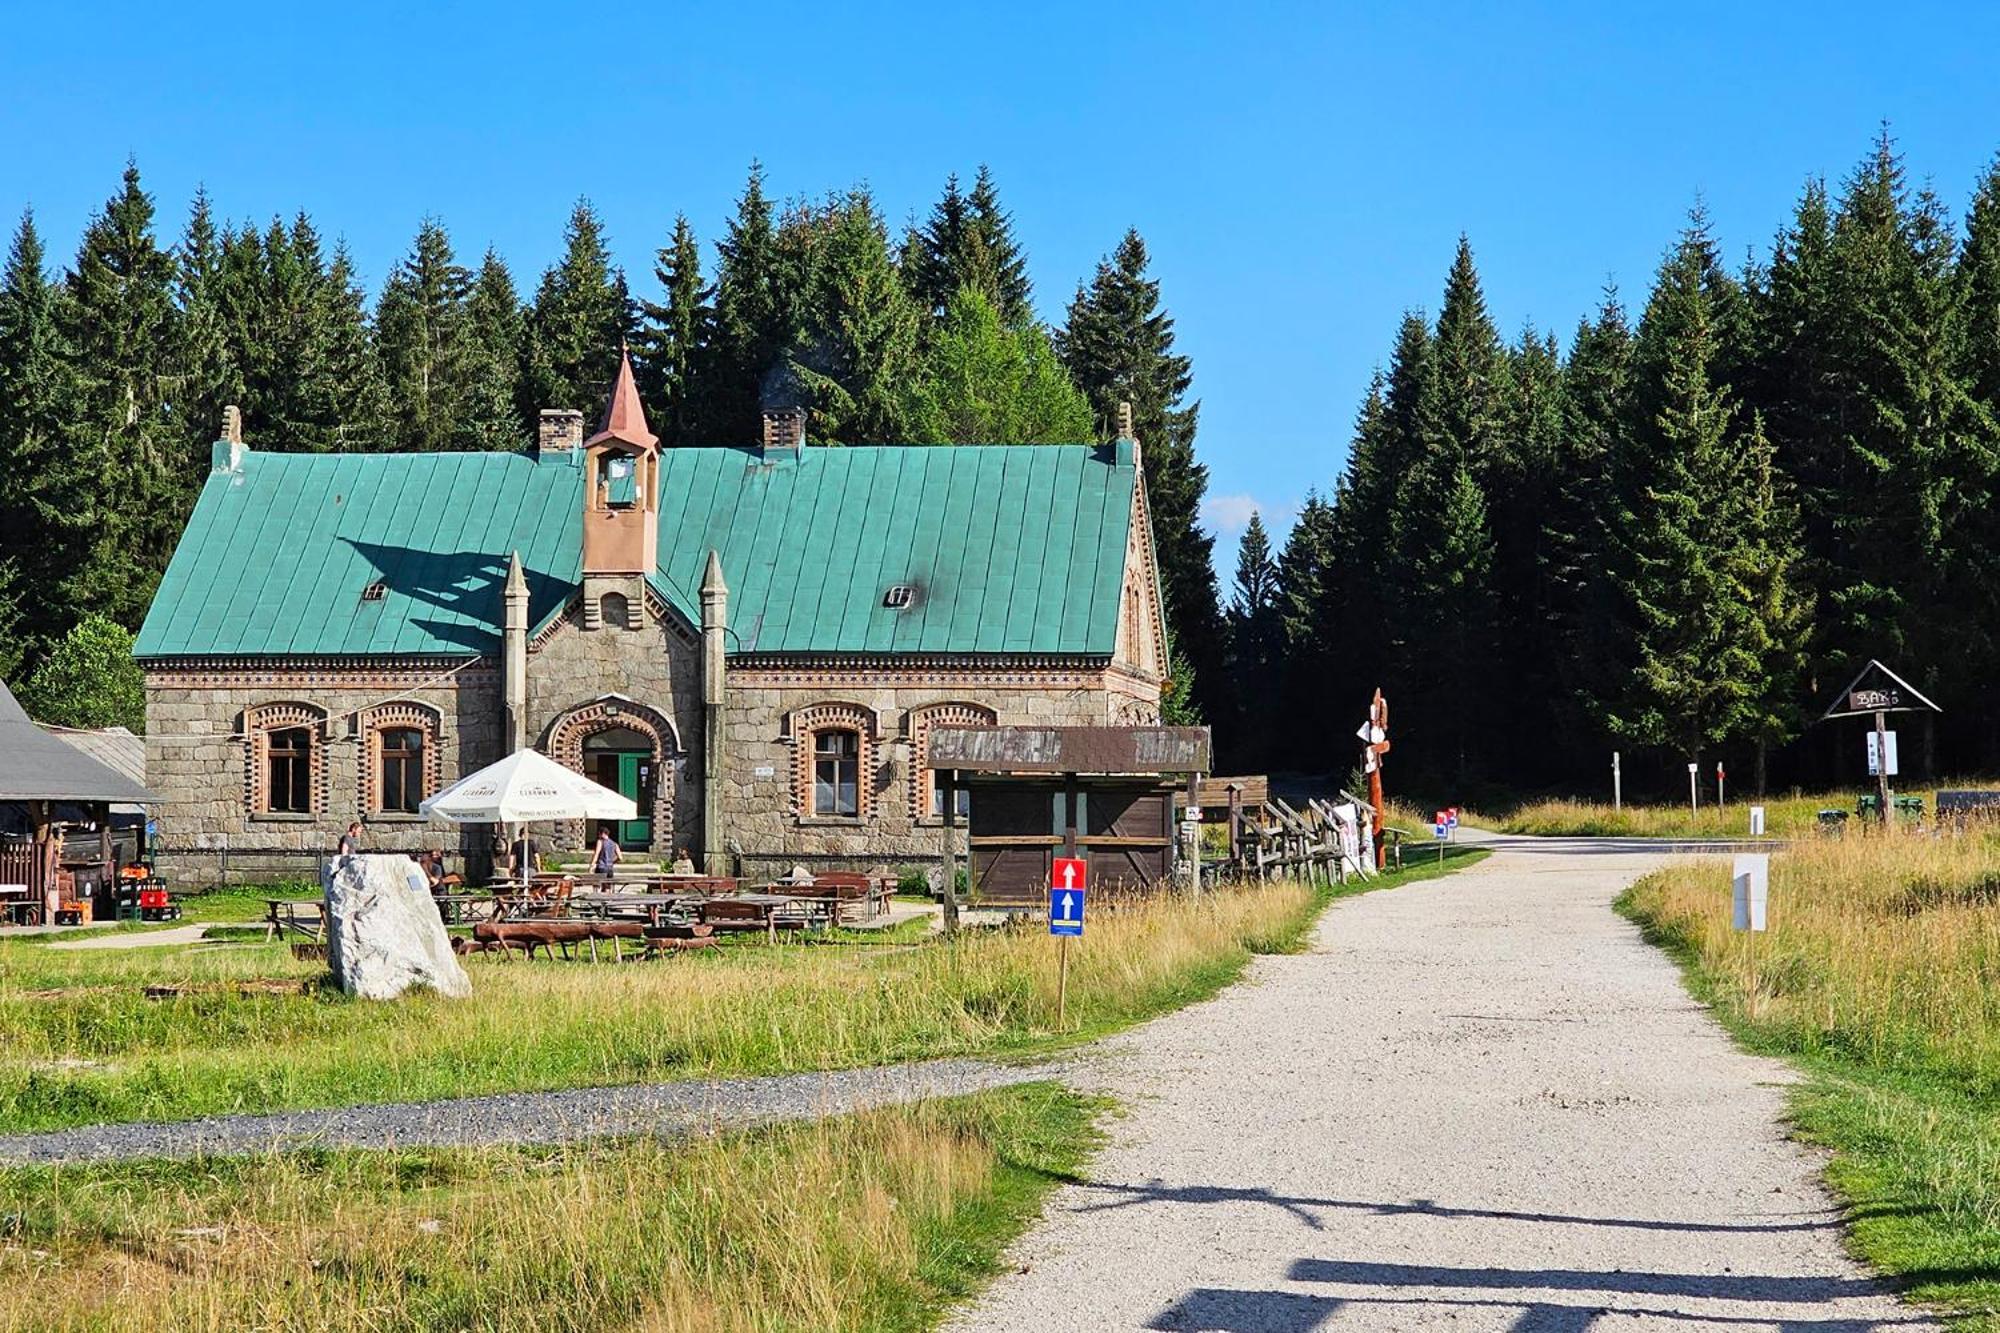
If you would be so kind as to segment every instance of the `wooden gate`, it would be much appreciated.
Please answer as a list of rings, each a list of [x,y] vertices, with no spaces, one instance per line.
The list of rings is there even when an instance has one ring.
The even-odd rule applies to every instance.
[[[975,901],[997,905],[1044,905],[1053,857],[1063,852],[1073,834],[1077,854],[1088,861],[1091,889],[1106,892],[1146,890],[1165,881],[1171,873],[1173,850],[1173,788],[1156,780],[1103,778],[974,778],[969,779],[971,812],[970,817],[971,896]]]

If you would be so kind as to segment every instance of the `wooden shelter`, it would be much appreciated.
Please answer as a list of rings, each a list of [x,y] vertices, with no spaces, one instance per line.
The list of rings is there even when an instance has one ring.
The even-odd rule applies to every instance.
[[[1176,850],[1175,791],[1211,768],[1210,732],[1206,727],[1004,727],[941,728],[930,733],[928,765],[938,773],[948,820],[956,808],[956,788],[970,792],[968,839],[971,897],[975,902],[1005,906],[1043,905],[1054,856],[1086,859],[1092,889],[1114,891],[1152,888],[1172,878]]]
[[[0,923],[22,919],[44,920],[52,890],[61,894],[78,857],[64,857],[58,809],[66,805],[80,806],[97,830],[97,847],[84,859],[106,881],[117,874],[111,829],[113,805],[142,805],[158,799],[146,787],[36,725],[7,688],[0,681],[0,805],[20,808],[27,837],[0,841],[0,913]]]

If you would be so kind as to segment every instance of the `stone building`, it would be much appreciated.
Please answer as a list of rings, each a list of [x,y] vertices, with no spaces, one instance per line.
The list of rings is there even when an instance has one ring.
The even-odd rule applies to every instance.
[[[417,803],[444,784],[525,744],[634,797],[642,818],[613,827],[623,846],[664,855],[684,847],[714,870],[757,874],[789,864],[891,868],[938,857],[942,811],[922,764],[928,730],[941,724],[1157,722],[1166,642],[1137,444],[1129,434],[1111,446],[808,447],[802,410],[769,412],[755,446],[660,448],[623,363],[598,430],[585,438],[581,412],[544,410],[533,453],[297,454],[249,448],[231,409],[204,488],[136,643],[147,683],[149,783],[158,791],[159,861],[185,883],[303,873],[354,819],[375,847],[455,846],[479,867],[488,839],[424,821]]]

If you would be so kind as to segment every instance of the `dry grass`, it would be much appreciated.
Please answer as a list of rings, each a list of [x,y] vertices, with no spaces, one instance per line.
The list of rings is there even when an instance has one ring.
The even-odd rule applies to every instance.
[[[1988,831],[1938,838],[1870,833],[1811,840],[1771,861],[1770,930],[1756,939],[1733,931],[1727,865],[1719,860],[1685,864],[1645,879],[1634,891],[1631,905],[1649,922],[1694,953],[1702,973],[1719,987],[1718,998],[1805,1051],[1832,1047],[1879,1065],[1940,1064],[2000,1088],[2000,836]]]
[[[1030,1087],[675,1145],[643,1140],[543,1151],[522,1148],[302,1155],[0,1171],[10,1228],[0,1235],[0,1330],[467,1329],[585,1330],[615,1326],[694,1333],[918,1328],[992,1272],[1002,1245],[1034,1212],[1047,1188],[1091,1147],[1093,1104],[1054,1087]]]
[[[1733,932],[1727,862],[1678,864],[1638,882],[1621,904],[1687,964],[1694,989],[1754,1048],[1796,1059],[1808,1074],[1791,1099],[1797,1132],[1836,1150],[1827,1177],[1849,1202],[1854,1245],[1873,1264],[1900,1279],[1914,1298],[1973,1314],[1963,1329],[2000,1329],[2000,1041],[2000,834],[1990,830],[1937,838],[1873,832],[1808,841],[1772,860],[1769,931],[1755,938]]]
[[[957,942],[880,947],[848,943],[739,948],[624,966],[471,958],[474,998],[458,1003],[417,996],[391,1006],[350,1002],[334,993],[293,996],[208,995],[164,1002],[143,999],[141,984],[225,976],[313,973],[278,947],[59,954],[29,942],[0,944],[0,1123],[12,1129],[702,1076],[827,1069],[926,1057],[1023,1050],[1055,1040],[1055,949],[1042,926],[968,932]],[[1141,1019],[1212,992],[1236,976],[1252,953],[1290,947],[1322,901],[1309,888],[1283,884],[1094,909],[1088,936],[1071,947],[1069,1035],[1090,1034]]]
[[[1732,792],[1728,806],[1714,806],[1712,778],[1702,791],[1703,805],[1695,812],[1685,804],[1626,805],[1616,810],[1609,803],[1562,799],[1534,801],[1509,810],[1494,826],[1508,833],[1554,836],[1746,837],[1749,831],[1748,806],[1758,803],[1766,809],[1766,833],[1777,838],[1815,832],[1817,811],[1826,808],[1855,811],[1858,791],[1851,790],[1756,797]]]

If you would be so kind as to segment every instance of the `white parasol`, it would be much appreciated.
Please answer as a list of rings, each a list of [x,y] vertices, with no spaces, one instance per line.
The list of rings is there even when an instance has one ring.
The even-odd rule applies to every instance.
[[[572,771],[532,749],[523,749],[450,785],[420,805],[420,812],[428,817],[463,824],[511,824],[570,819],[634,820],[640,816],[634,801]]]

